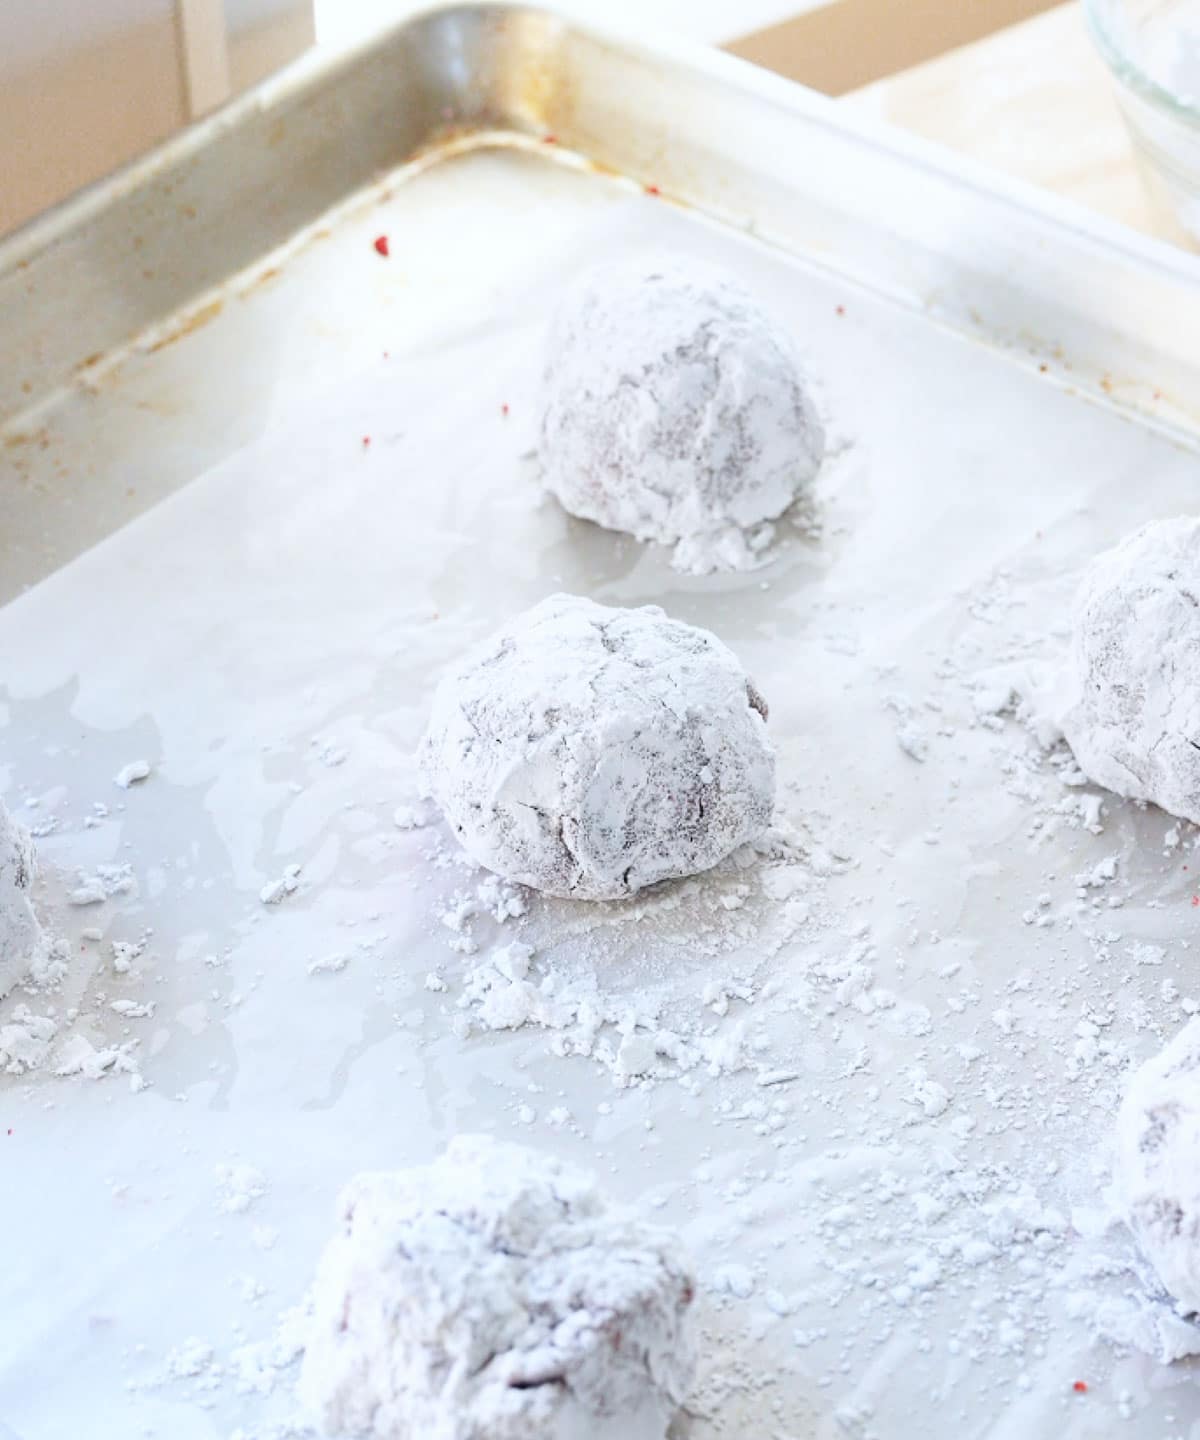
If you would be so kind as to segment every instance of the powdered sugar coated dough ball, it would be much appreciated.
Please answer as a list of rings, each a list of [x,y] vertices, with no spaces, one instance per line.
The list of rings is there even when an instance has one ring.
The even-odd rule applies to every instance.
[[[546,486],[570,513],[648,541],[677,546],[676,565],[694,571],[746,568],[770,533],[762,525],[782,514],[817,474],[825,439],[790,339],[735,281],[702,265],[642,260],[595,268],[569,291],[556,314],[548,343],[540,456]]]
[[[1122,1213],[1168,1292],[1189,1312],[1200,1312],[1200,1018],[1193,1018],[1164,1050],[1141,1067],[1131,1081],[1119,1113],[1114,1188]]]
[[[586,1176],[537,1153],[481,1137],[458,1137],[440,1159],[423,1170],[357,1176],[340,1198],[338,1232],[321,1260],[314,1292],[314,1321],[300,1380],[300,1395],[329,1434],[402,1440],[662,1440],[670,1417],[686,1395],[695,1368],[689,1313],[695,1289],[689,1266],[669,1234],[611,1209]]]
[[[762,831],[770,821],[774,796],[774,758],[765,730],[765,706],[734,656],[714,635],[667,617],[657,606],[614,610],[578,597],[556,594],[527,611],[469,654],[443,678],[436,693],[419,760],[425,785],[471,857],[499,875],[554,895],[593,900],[622,897],[658,881],[705,871]]]
[[[1091,563],[1075,601],[1069,706],[1063,718],[1063,730],[1082,770],[1093,781],[1127,797],[1152,802],[1171,814],[1200,823],[1200,519],[1181,518],[1149,524]]]
[[[27,831],[13,820],[5,807],[0,802],[0,998],[30,977],[47,958],[49,942],[36,917],[30,899],[30,890],[35,874],[35,859],[32,841]]]

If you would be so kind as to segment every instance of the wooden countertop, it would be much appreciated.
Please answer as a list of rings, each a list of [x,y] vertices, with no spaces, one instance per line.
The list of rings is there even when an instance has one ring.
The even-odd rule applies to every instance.
[[[1173,233],[1156,218],[1141,182],[1132,145],[1113,94],[1109,72],[1089,40],[1081,7],[1071,2],[846,96],[844,103],[948,145],[998,169],[1019,176],[1145,232],[1173,239]]]
[[[848,89],[837,83],[839,75],[853,85],[854,64],[843,59],[831,70],[822,50],[821,16],[808,15],[735,43],[729,49],[818,88],[843,94],[841,102],[962,152],[983,163],[1046,188],[1147,233],[1176,241],[1179,234],[1154,212],[1142,186],[1133,149],[1113,95],[1108,70],[1092,45],[1078,0],[1042,12],[861,88]],[[926,54],[934,54],[939,36],[912,37],[908,31],[905,43],[926,43]],[[830,13],[869,4],[872,0],[847,0],[828,8]],[[1008,0],[1014,14],[1036,7],[1036,0]],[[929,29],[950,24],[928,6]],[[974,7],[962,6],[952,19],[959,25]],[[946,28],[942,38],[953,45],[958,37]]]

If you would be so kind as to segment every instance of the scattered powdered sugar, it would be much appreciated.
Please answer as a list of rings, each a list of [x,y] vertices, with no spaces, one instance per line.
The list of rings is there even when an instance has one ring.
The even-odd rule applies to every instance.
[[[74,1007],[63,1013],[57,1004],[47,1004],[47,997],[55,996],[66,973],[66,945],[56,940],[53,953],[62,957],[41,981],[27,980],[22,992],[40,997],[37,1010],[23,1000],[14,1005],[6,1016],[0,1017],[0,1074],[23,1077],[40,1070],[61,1078],[100,1079],[107,1076],[128,1075],[130,1089],[136,1093],[146,1087],[138,1056],[140,1042],[136,1039],[95,1043],[79,1029],[80,1014]],[[154,1017],[155,1001],[110,1000],[106,1008],[126,1022]]]
[[[266,1340],[247,1343],[236,1347],[230,1352],[229,1367],[235,1391],[239,1394],[270,1394],[284,1375],[290,1381],[295,1363],[301,1358],[308,1343],[312,1325],[311,1307],[307,1302],[284,1310],[273,1332]]]
[[[1189,941],[1167,923],[1154,924],[1162,943],[1125,936],[1124,910],[1150,917],[1166,903],[1194,904],[1191,883],[1149,882],[1144,825],[1131,834],[1124,814],[1118,817],[1119,848],[1103,848],[1121,801],[1089,789],[1059,726],[1064,632],[1034,627],[1008,575],[1002,572],[966,598],[969,618],[936,668],[930,693],[919,701],[891,694],[884,703],[898,717],[901,748],[911,751],[905,730],[922,711],[937,718],[935,730],[923,729],[914,758],[968,775],[975,794],[990,765],[1004,792],[1024,809],[1026,860],[1010,853],[1006,864],[1036,871],[1036,856],[1074,831],[1084,862],[1059,875],[1043,870],[1016,920],[1045,939],[1039,968],[1021,968],[990,1004],[990,1029],[956,1047],[958,1076],[918,1064],[908,1070],[909,1098],[925,1119],[948,1126],[951,1146],[969,1141],[985,1123],[991,1156],[1003,1155],[1037,1112],[1037,1086],[1054,1056],[1061,1076],[1097,1111],[1116,1112],[1121,1072],[1143,1043],[1140,1037],[1198,1008],[1175,980],[1187,974]],[[1179,1314],[1135,1249],[1116,1212],[1100,1200],[1101,1176],[1062,1172],[1055,1155],[1073,1152],[1073,1107],[1057,1104],[1039,1115],[1039,1143],[1019,1142],[1020,1165],[1003,1161],[968,1173],[950,1151],[931,1151],[923,1189],[901,1182],[916,1202],[923,1248],[933,1265],[917,1268],[940,1286],[950,1276],[946,1262],[995,1270],[1006,1317],[1002,1324],[975,1327],[975,1349],[1038,1358],[1062,1321],[1078,1321],[1119,1349],[1138,1349],[1165,1361],[1200,1351],[1200,1330]],[[1163,856],[1177,856],[1183,873],[1200,848],[1194,828],[1158,820]],[[947,1013],[964,1014],[989,1002],[966,986],[957,999],[947,986]],[[888,1293],[919,1315],[921,1305],[912,1282],[902,1281]],[[1018,1211],[992,1198],[1020,1185]],[[943,971],[948,982],[963,969],[956,959]],[[1166,965],[1176,979],[1153,978]]]
[[[0,804],[0,999],[16,988],[27,998],[15,1002],[6,1016],[0,1016],[0,1073],[20,1077],[45,1068],[57,1076],[97,1079],[110,1074],[129,1074],[132,1089],[143,1087],[134,1040],[96,1046],[73,1026],[78,1012],[69,1009],[64,1016],[47,998],[59,991],[67,974],[68,947],[64,940],[43,927],[33,909],[30,893],[37,867],[31,839]],[[101,865],[83,884],[99,901],[134,889],[129,865]],[[123,1012],[119,1000],[110,1007],[127,1020],[153,1014],[153,1005],[130,1002]],[[75,891],[67,898],[80,904]],[[28,1002],[37,996],[36,1007]]]
[[[67,980],[79,987],[68,966],[69,948],[65,940],[41,926],[25,893],[33,874],[33,852],[26,839],[23,843],[25,884],[14,898],[22,903],[5,908],[2,894],[5,877],[0,869],[0,954],[5,941],[26,951],[26,960],[15,986],[22,995],[0,1019],[0,1074],[25,1077],[40,1071],[56,1077],[94,1080],[125,1074],[134,1093],[146,1087],[138,1059],[139,1039],[94,1039],[83,1033],[80,1007],[60,1003]],[[130,865],[100,865],[84,884],[96,891],[96,900],[127,894],[135,888]],[[100,993],[97,1003],[122,1022],[125,1035],[129,1034],[128,1022],[154,1017],[155,1001],[119,997],[108,1000]],[[121,942],[114,942],[114,970],[121,971]],[[122,947],[132,956],[141,953],[141,944]],[[89,928],[83,938],[94,942],[99,932]],[[8,815],[0,806],[0,829]],[[68,892],[66,899],[75,904],[77,892]]]
[[[731,277],[701,265],[644,259],[594,269],[576,283],[559,307],[547,346],[539,453],[546,486],[571,513],[642,539],[675,546],[674,565],[690,573],[753,568],[773,537],[772,524],[813,480],[823,457],[824,435],[792,342]]]
[[[695,1366],[689,1319],[695,1288],[689,1265],[671,1234],[609,1207],[588,1177],[555,1159],[481,1136],[459,1136],[440,1159],[422,1170],[358,1176],[339,1202],[339,1230],[321,1261],[314,1290],[314,1315],[301,1373],[300,1393],[327,1432],[389,1439],[434,1434],[453,1440],[562,1440],[577,1436],[663,1440],[671,1415],[686,1397]]]
[[[512,937],[468,891],[454,892],[444,911],[465,965],[446,964],[434,977],[464,1040],[520,1025],[546,1029],[554,1051],[597,1059],[622,1087],[717,1078],[734,1089],[713,1100],[712,1123],[765,1146],[763,1179],[727,1180],[733,1213],[715,1231],[753,1256],[753,1223],[781,1181],[792,1195],[790,1225],[807,1233],[807,1283],[789,1293],[769,1289],[770,1252],[717,1267],[707,1279],[717,1305],[750,1306],[753,1332],[765,1337],[790,1324],[795,1346],[838,1354],[861,1370],[860,1345],[883,1345],[901,1322],[919,1353],[988,1354],[1021,1392],[1067,1322],[1079,1321],[1117,1346],[1144,1348],[1163,1358],[1192,1352],[1196,1334],[1141,1274],[1134,1294],[1128,1241],[1109,1222],[1089,1228],[1081,1199],[1095,1203],[1100,1178],[1062,1170],[1056,1156],[1076,1149],[1076,1104],[1039,1101],[1047,1075],[1098,1110],[1115,1110],[1120,1076],[1147,1030],[1196,1003],[1161,971],[1181,976],[1187,941],[1154,943],[1123,934],[1121,911],[1154,899],[1123,835],[1117,849],[1110,835],[1112,800],[1090,791],[1039,702],[1040,657],[1004,619],[1009,581],[1001,575],[994,590],[970,601],[979,625],[963,630],[926,696],[892,694],[885,702],[938,777],[958,762],[982,785],[990,773],[1025,814],[1023,869],[1033,876],[1028,901],[1013,915],[1014,939],[1035,934],[1044,954],[979,973],[970,963],[970,914],[962,938],[919,925],[915,903],[904,950],[850,917],[844,887],[858,866],[841,871],[842,904],[831,904],[828,867],[812,866],[807,855],[719,867],[703,877],[597,910],[584,925],[551,901],[533,900]],[[687,1000],[687,974],[643,968],[635,985],[618,983],[630,932],[642,964],[686,935],[709,973]],[[970,1274],[995,1297],[995,1307],[977,1308],[962,1339],[933,1329]],[[815,1156],[806,1153],[803,1116],[815,1106],[840,1118],[844,1143]],[[944,1011],[904,999],[905,972],[912,963],[938,966]],[[712,1019],[758,1017],[733,1041],[734,1065],[706,1062],[725,1036],[703,1032],[702,1006]],[[1058,875],[1039,868],[1038,854],[1069,837],[1081,860]],[[1198,839],[1191,827],[1161,826],[1164,853],[1194,856]],[[879,1073],[880,1058],[901,1038],[912,1059],[894,1085]],[[759,952],[723,985],[711,973],[741,946]],[[854,1434],[871,1407],[853,1392],[837,1409]],[[720,1165],[699,1165],[693,1183],[721,1188]],[[805,1049],[812,1044],[843,1058],[815,1071]],[[789,958],[785,975],[768,964],[773,933]],[[717,1384],[723,1364],[714,1358],[700,1385]],[[792,923],[773,922],[773,908],[795,906]],[[939,1038],[947,1020],[962,1037],[949,1047]],[[730,921],[752,924],[739,936],[720,927]],[[800,1024],[804,1043],[782,1039]],[[837,1384],[836,1364],[818,1382]]]
[[[1100,1204],[1103,1176],[1080,1158],[1080,1138],[1117,1111],[1125,1069],[1197,1008],[1189,944],[1161,907],[1190,904],[1191,884],[1177,872],[1200,857],[1195,827],[1139,811],[1089,786],[1028,682],[1053,665],[1057,643],[1006,602],[1013,584],[1001,575],[963,604],[968,617],[924,675],[881,674],[873,709],[887,744],[904,727],[921,760],[901,740],[895,766],[937,799],[993,793],[1012,823],[968,857],[950,849],[932,806],[924,834],[905,846],[883,832],[848,856],[841,845],[779,825],[702,875],[649,888],[623,900],[582,905],[536,894],[477,869],[417,803],[384,810],[387,833],[429,864],[429,930],[446,957],[415,981],[466,1056],[522,1034],[541,1053],[597,1069],[613,1083],[595,1124],[665,1092],[708,1126],[712,1138],[661,1191],[686,1219],[711,1319],[690,1407],[701,1436],[774,1423],[781,1435],[798,1430],[795,1411],[773,1409],[780,1376],[800,1365],[820,1404],[849,1435],[873,1433],[871,1376],[903,1338],[911,1388],[939,1384],[938,1403],[950,1404],[985,1358],[989,1381],[1016,1397],[1031,1389],[1075,1334],[1167,1360],[1196,1350],[1197,1329],[1175,1311],[1124,1230]],[[202,1395],[264,1396],[289,1385],[306,1332],[302,1318],[259,1340],[184,1349],[155,1381]],[[588,1115],[532,1088],[515,1092],[508,1119],[522,1134],[587,1135]],[[1009,948],[977,956],[983,908],[994,904],[1004,868]],[[251,1178],[218,1186],[218,1200],[259,1204],[262,1174],[247,1166]],[[355,980],[334,948],[309,963],[330,988]],[[243,1420],[245,1437],[305,1433],[300,1421]],[[779,1262],[782,1237],[802,1237]]]
[[[171,1348],[158,1368],[126,1385],[132,1391],[153,1391],[166,1387],[179,1388],[208,1407],[223,1390],[239,1398],[239,1408],[244,1409],[247,1397],[267,1397],[282,1384],[289,1390],[294,1383],[296,1363],[303,1353],[312,1326],[311,1304],[306,1300],[282,1311],[271,1334],[259,1341],[240,1341],[226,1348],[194,1334]],[[313,1432],[306,1420],[297,1414],[296,1418],[265,1426],[257,1425],[249,1432],[236,1428],[229,1440],[252,1435],[258,1440],[311,1440]],[[264,1294],[261,1284],[248,1276],[243,1285],[243,1299],[256,1304]]]
[[[775,1085],[786,1081],[760,1058],[768,1043],[747,1017],[764,990],[771,995],[770,963],[787,946],[817,934],[825,922],[824,881],[840,862],[786,827],[777,826],[705,875],[646,891],[627,901],[581,907],[517,890],[485,875],[472,890],[452,891],[439,917],[451,933],[448,948],[466,962],[428,975],[424,988],[447,997],[453,1032],[464,1042],[474,1035],[532,1027],[549,1031],[549,1048],[554,1055],[580,1057],[599,1065],[620,1086],[666,1079],[683,1080],[698,1068],[710,1077],[749,1070]],[[689,964],[680,965],[685,938]],[[509,934],[516,921],[522,938]]]

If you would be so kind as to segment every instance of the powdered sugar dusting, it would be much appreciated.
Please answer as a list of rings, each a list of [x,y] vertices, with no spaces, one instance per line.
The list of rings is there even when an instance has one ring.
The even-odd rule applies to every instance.
[[[569,512],[643,539],[673,546],[676,567],[693,573],[754,568],[775,536],[772,524],[813,480],[824,453],[824,434],[791,342],[730,276],[678,260],[649,258],[602,267],[580,279],[560,304],[547,346],[544,412],[538,449],[546,484]]]
[[[1180,518],[1150,524],[1092,562],[1082,582],[1075,606],[1073,642],[1063,729],[1082,770],[1095,782],[1132,799],[1148,800],[1185,819],[1200,822],[1200,674],[1195,663],[1200,646],[1200,519]]]
[[[668,1421],[687,1393],[695,1366],[688,1315],[696,1290],[688,1263],[669,1233],[613,1211],[585,1176],[545,1156],[480,1137],[457,1137],[443,1157],[423,1171],[362,1175],[353,1180],[339,1201],[339,1231],[325,1253],[315,1285],[314,1315],[300,1380],[301,1393],[328,1433],[370,1434],[386,1440],[435,1433],[453,1440],[563,1440],[587,1436],[663,1440]]]
[[[491,871],[551,894],[589,900],[617,899],[657,882],[706,870],[762,831],[772,815],[775,785],[774,756],[765,732],[766,706],[731,652],[714,635],[671,619],[660,608],[610,609],[579,597],[555,594],[516,618],[454,665],[438,686],[421,752],[422,778],[469,853]]]

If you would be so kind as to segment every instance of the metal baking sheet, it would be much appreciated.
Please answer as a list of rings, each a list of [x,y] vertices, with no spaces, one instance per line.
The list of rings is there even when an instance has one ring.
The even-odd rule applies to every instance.
[[[1101,1226],[1104,1147],[1125,1064],[1154,1049],[1195,993],[1194,831],[1090,791],[1003,711],[1005,686],[1061,649],[1064,607],[1080,564],[1134,524],[1193,504],[1200,439],[1200,295],[1194,262],[961,170],[922,147],[856,126],[831,104],[719,56],[596,33],[536,12],[500,8],[429,16],[337,62],[308,62],[0,248],[3,443],[2,775],[6,802],[42,832],[40,906],[72,947],[63,993],[6,1000],[55,1007],[61,1035],[127,1051],[140,1075],[4,1077],[0,1428],[22,1438],[302,1436],[279,1314],[301,1300],[341,1183],[357,1170],[423,1160],[457,1130],[489,1129],[572,1157],[685,1233],[703,1273],[704,1365],[684,1435],[1006,1436],[1191,1434],[1200,1420],[1194,1370],[1096,1336],[1156,1324],[1129,1246]],[[540,902],[498,925],[437,825],[399,829],[392,814],[414,803],[410,757],[438,668],[502,617],[561,587],[616,604],[654,602],[725,637],[771,699],[785,833],[774,850],[623,907]],[[667,247],[732,267],[799,337],[837,443],[816,500],[762,571],[703,580],[675,575],[659,553],[570,520],[540,498],[531,459],[544,322],[561,282],[594,259]],[[608,1016],[587,1055],[572,1029],[470,1035],[464,981],[499,937],[533,942],[537,967]],[[631,1080],[611,1058],[627,1032],[674,1036],[654,1076]],[[129,865],[134,887],[84,910],[66,898],[99,864]],[[113,972],[111,941],[145,943],[130,972]],[[295,864],[299,888],[270,906],[260,892]],[[142,756],[154,773],[126,792],[111,777]],[[119,999],[155,1006],[144,1019],[114,1013]]]

